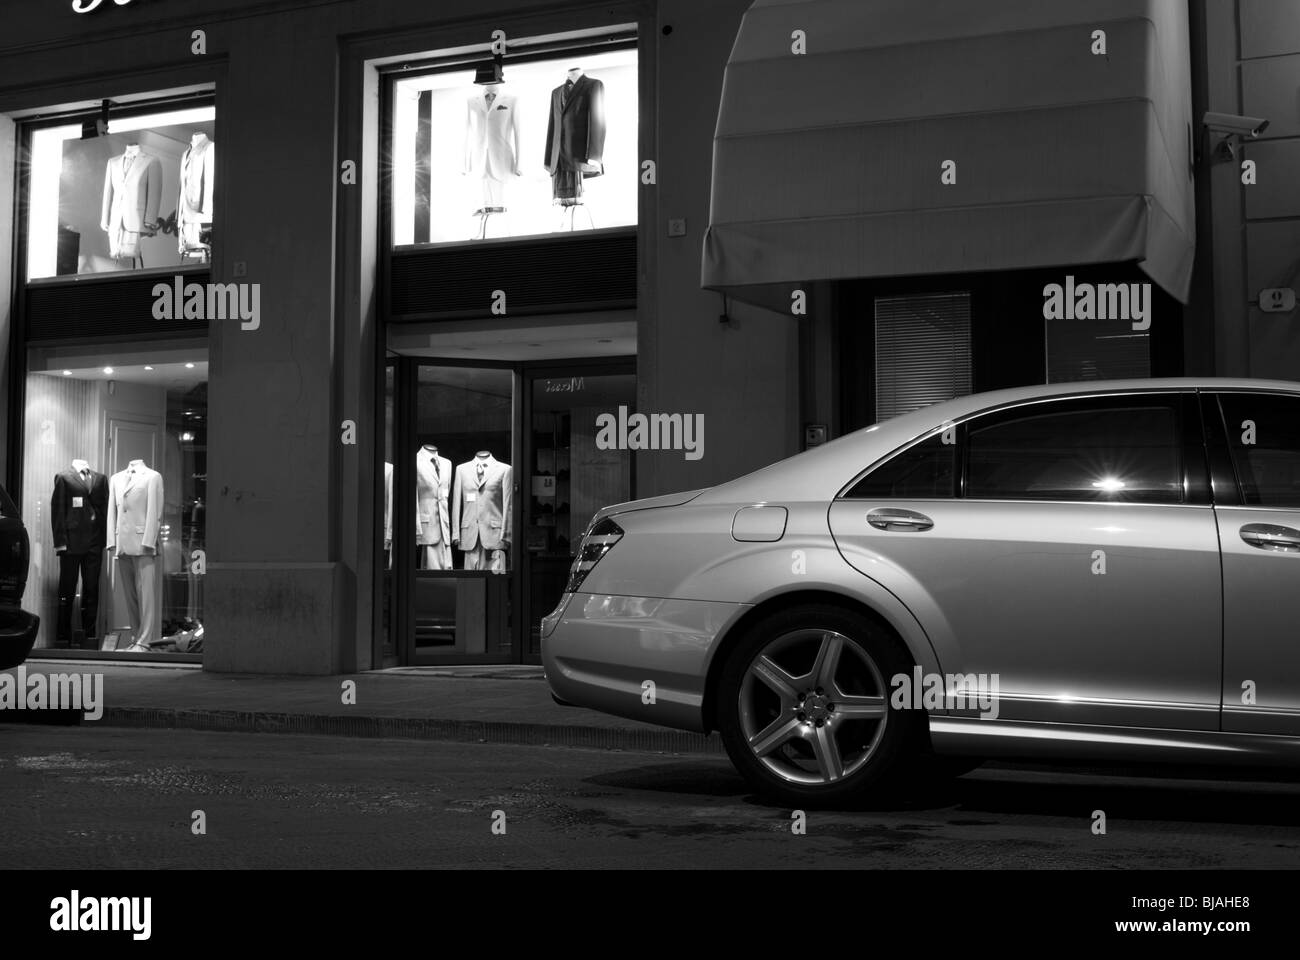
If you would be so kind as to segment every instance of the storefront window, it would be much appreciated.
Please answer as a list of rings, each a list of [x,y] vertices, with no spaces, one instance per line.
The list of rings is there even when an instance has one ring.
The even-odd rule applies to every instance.
[[[464,66],[397,80],[393,88],[392,195],[393,243],[397,246],[539,235],[636,224],[638,100],[636,49],[592,50],[528,62],[505,61],[498,81],[490,59],[482,70]]]
[[[172,341],[118,347],[49,347],[29,350],[26,390],[23,515],[32,542],[31,567],[23,606],[42,617],[37,647],[130,652],[141,656],[203,652],[203,587],[206,571],[205,512],[206,497],[207,349],[202,341]]]
[[[214,143],[215,108],[203,106],[109,119],[106,133],[99,134],[94,122],[41,127],[31,134],[31,179],[28,213],[27,280],[148,269],[168,269],[209,262],[213,234],[216,149]]]

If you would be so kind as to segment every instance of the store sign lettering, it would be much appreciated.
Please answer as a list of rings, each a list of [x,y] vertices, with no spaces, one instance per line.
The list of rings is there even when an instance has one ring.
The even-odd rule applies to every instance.
[[[73,0],[72,5],[73,11],[79,14],[84,14],[93,12],[103,4],[106,0]],[[132,2],[132,0],[111,0],[116,6],[125,6]]]
[[[582,377],[574,377],[560,380],[546,380],[545,393],[575,393],[581,391],[585,388],[585,379]]]

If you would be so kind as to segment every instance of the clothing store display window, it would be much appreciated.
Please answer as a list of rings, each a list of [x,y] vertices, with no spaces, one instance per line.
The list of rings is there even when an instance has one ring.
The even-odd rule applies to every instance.
[[[145,113],[110,114],[109,119],[38,127],[31,132],[31,176],[27,217],[27,280],[139,270],[171,269],[209,263],[213,238],[216,182],[215,107],[192,106]]]
[[[514,472],[514,376],[510,369],[420,364],[414,385],[413,435],[399,445],[399,461],[385,464],[386,528],[396,523],[396,470],[407,471],[406,489],[412,491],[410,544],[414,571],[413,656],[444,654],[494,657],[500,652],[491,645],[509,646],[509,633],[504,630],[506,585],[515,563],[516,478]]]
[[[31,564],[23,606],[42,618],[36,647],[120,652],[140,656],[202,653],[204,643],[203,590],[207,564],[205,536],[207,389],[207,349],[202,340],[180,340],[120,346],[47,346],[28,350],[22,481],[23,518],[31,540]]]
[[[636,225],[639,176],[637,50],[592,48],[518,63],[507,56],[497,70],[461,64],[394,81],[392,92],[392,239],[395,246],[518,237]]]

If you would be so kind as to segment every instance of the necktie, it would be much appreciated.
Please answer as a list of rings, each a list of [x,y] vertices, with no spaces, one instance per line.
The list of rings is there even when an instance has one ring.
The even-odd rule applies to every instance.
[[[490,108],[496,96],[495,92],[489,91],[486,95],[486,102],[488,107]]]
[[[561,97],[561,107],[562,111],[566,107],[574,85],[574,81],[570,79],[571,80],[566,80]]]
[[[81,470],[81,476],[83,483],[88,487],[89,485],[89,470]]]
[[[132,165],[134,158],[132,155],[128,154],[124,155],[123,166],[123,174],[125,175],[129,170]]]
[[[477,473],[477,482],[479,486],[482,486],[484,477],[485,465],[482,461],[478,462],[476,467]]]

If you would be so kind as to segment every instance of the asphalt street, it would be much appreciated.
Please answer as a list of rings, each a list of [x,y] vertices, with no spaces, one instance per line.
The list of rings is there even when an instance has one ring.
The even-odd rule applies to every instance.
[[[507,745],[255,734],[0,724],[0,868],[163,868],[852,867],[1203,868],[1300,867],[1300,784],[1149,777],[1120,773],[991,765],[893,808],[807,813],[806,834],[792,831],[792,811],[762,804],[721,758]],[[1106,812],[1106,835],[1092,832],[1095,810]],[[206,833],[194,833],[195,811],[205,815]]]

